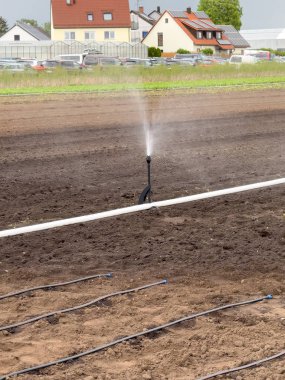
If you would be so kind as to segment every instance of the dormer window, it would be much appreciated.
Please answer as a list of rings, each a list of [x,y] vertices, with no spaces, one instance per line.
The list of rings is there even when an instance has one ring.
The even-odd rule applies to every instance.
[[[197,31],[197,39],[202,39],[203,37],[203,33],[201,31]]]
[[[210,31],[206,32],[206,38],[208,39],[212,39],[212,32],[208,32]]]
[[[94,16],[93,12],[88,12],[87,15],[87,20],[90,21],[94,21]]]
[[[222,33],[220,32],[216,32],[216,38],[218,39],[222,39]]]
[[[103,15],[104,22],[105,21],[111,21],[113,20],[113,16],[111,12],[105,12]]]

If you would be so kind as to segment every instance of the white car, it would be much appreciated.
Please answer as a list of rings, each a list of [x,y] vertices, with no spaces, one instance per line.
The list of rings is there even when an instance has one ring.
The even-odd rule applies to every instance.
[[[229,64],[254,64],[258,62],[259,60],[255,56],[245,55],[232,55],[229,60]]]

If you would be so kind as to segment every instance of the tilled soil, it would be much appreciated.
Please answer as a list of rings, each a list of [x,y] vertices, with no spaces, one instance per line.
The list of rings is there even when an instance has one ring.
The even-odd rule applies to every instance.
[[[114,277],[97,279],[52,290],[38,291],[1,301],[0,325],[5,326],[45,313],[85,303],[101,296],[167,279],[168,283],[134,293],[116,296],[90,307],[0,332],[0,376],[78,353],[183,317],[219,306],[254,299],[272,294],[274,299],[213,313],[112,347],[80,359],[24,375],[21,379],[82,380],[102,379],[146,379],[193,380],[211,373],[268,357],[285,349],[285,271],[284,185],[159,209],[46,231],[0,239],[0,295],[23,288],[69,280],[94,274],[112,272]],[[40,98],[0,98],[0,229],[4,229],[134,205],[147,182],[143,125],[150,121],[155,138],[153,146],[153,200],[160,200],[284,177],[285,151],[285,90],[246,91],[206,93],[169,92],[150,94],[48,96]],[[220,377],[230,379],[280,380],[285,378],[285,357],[259,367]]]

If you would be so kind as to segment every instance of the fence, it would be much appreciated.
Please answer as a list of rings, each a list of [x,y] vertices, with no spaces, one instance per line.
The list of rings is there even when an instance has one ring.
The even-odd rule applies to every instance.
[[[114,43],[110,42],[106,43],[96,43],[98,42],[83,43],[76,41],[72,42],[52,41],[40,41],[36,42],[0,42],[0,58],[37,58],[38,60],[45,59],[52,59],[58,55],[67,54],[79,54],[84,52],[84,50],[93,50],[101,53],[106,56],[128,58],[132,57],[143,58],[147,58],[148,54],[148,50],[146,46],[140,43]]]

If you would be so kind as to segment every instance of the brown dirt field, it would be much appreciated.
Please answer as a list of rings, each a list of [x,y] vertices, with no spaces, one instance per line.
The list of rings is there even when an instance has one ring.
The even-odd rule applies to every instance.
[[[226,304],[273,294],[273,300],[223,311],[172,327],[158,334],[144,337],[74,361],[22,376],[22,380],[41,379],[123,380],[146,379],[193,380],[203,375],[263,358],[285,349],[285,251],[284,204],[285,187],[281,186],[243,193],[47,231],[0,239],[0,294],[28,287],[72,279],[97,273],[113,272],[113,279],[98,279],[50,291],[42,291],[1,301],[0,326],[46,312],[77,305],[108,293],[143,285],[166,278],[170,283],[129,295],[119,296],[90,308],[44,320],[10,331],[0,332],[0,377],[9,373],[90,349],[113,340],[190,314]],[[152,122],[155,137],[153,157],[153,200],[159,200],[284,177],[285,153],[285,89],[210,93],[164,92],[140,96],[136,94],[110,95],[88,95],[0,98],[0,229],[92,213],[135,204],[146,183],[145,149],[143,138],[143,117]],[[219,378],[242,380],[280,380],[285,378],[285,357],[260,367]]]

